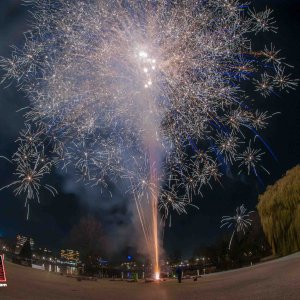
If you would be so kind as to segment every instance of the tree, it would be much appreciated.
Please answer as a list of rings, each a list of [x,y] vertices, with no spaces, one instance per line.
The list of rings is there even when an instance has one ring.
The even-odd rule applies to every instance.
[[[172,253],[169,256],[169,260],[171,264],[176,264],[181,262],[182,260],[182,253],[180,249],[174,249]]]
[[[258,213],[255,211],[249,216],[252,222],[245,232],[236,232],[233,238],[230,250],[228,248],[228,244],[231,237],[231,232],[222,236],[211,245],[208,247],[197,249],[194,253],[193,261],[195,261],[195,257],[204,257],[209,258],[209,263],[214,266],[219,270],[225,270],[244,266],[259,262],[260,259],[271,254],[271,250],[263,231]]]
[[[19,256],[26,259],[31,259],[32,257],[32,251],[30,243],[30,239],[28,238],[24,244],[20,252]]]
[[[264,194],[259,196],[259,203],[257,207],[259,212],[264,232],[272,248],[273,254],[286,255],[300,250],[300,165],[297,166],[288,171],[284,177],[279,180],[272,186],[268,186]]]
[[[99,258],[103,257],[105,246],[105,240],[101,224],[97,219],[92,216],[88,216],[80,219],[79,224],[74,225],[70,233],[69,244],[71,247],[80,252],[80,256],[82,261],[85,265],[85,272],[90,274],[94,273],[98,270],[99,262]]]

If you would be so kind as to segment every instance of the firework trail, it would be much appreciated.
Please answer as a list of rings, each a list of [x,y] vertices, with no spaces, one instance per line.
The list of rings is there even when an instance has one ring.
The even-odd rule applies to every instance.
[[[270,149],[258,133],[265,128],[272,113],[258,111],[252,98],[247,97],[246,88],[252,85],[258,99],[281,91],[295,89],[297,82],[286,71],[289,67],[272,44],[262,50],[250,48],[255,44],[255,36],[261,31],[276,32],[271,10],[259,12],[235,0],[126,0],[122,1],[98,0],[79,1],[67,0],[28,0],[23,2],[32,6],[31,30],[25,34],[25,43],[22,49],[14,48],[11,58],[0,58],[0,66],[4,72],[2,83],[16,82],[18,87],[29,98],[29,105],[25,109],[26,128],[17,151],[11,161],[16,165],[18,180],[6,186],[16,185],[15,194],[25,194],[27,204],[38,196],[39,188],[44,187],[55,193],[55,189],[41,182],[53,167],[61,168],[76,175],[78,179],[88,184],[107,188],[121,180],[129,181],[129,192],[133,195],[146,239],[153,234],[146,224],[150,222],[145,211],[153,206],[152,199],[159,197],[156,206],[165,220],[172,210],[184,214],[194,195],[201,194],[203,186],[212,186],[212,181],[219,181],[221,175],[220,166],[224,164],[233,169],[258,175],[263,152],[260,147]]]
[[[221,224],[222,224],[220,228],[224,227],[231,228],[233,227],[233,231],[230,240],[228,248],[230,250],[234,234],[237,233],[241,232],[245,235],[246,230],[251,224],[252,220],[249,218],[250,214],[254,212],[255,211],[251,211],[247,212],[247,209],[243,206],[245,205],[242,205],[236,208],[236,214],[233,216],[223,216],[221,220]]]

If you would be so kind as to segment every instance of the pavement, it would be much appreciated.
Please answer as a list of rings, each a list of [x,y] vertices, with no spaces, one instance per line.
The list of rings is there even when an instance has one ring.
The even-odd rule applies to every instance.
[[[110,281],[105,279],[94,281],[77,281],[76,279],[47,272],[5,262],[8,288],[0,288],[0,300],[12,299],[45,300],[51,299],[60,300],[70,299],[75,300],[83,299],[94,300],[177,300],[204,300],[243,299],[260,300],[272,299],[289,300],[300,300],[300,252],[290,256],[240,269],[226,272],[212,274],[199,278],[197,282],[190,279],[185,280],[180,284],[173,280],[156,283],[147,283],[141,282],[135,283],[131,283],[119,281]]]

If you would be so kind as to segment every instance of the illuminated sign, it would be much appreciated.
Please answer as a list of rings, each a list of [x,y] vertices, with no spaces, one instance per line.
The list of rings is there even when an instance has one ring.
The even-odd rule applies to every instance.
[[[5,287],[7,286],[6,279],[5,269],[4,262],[4,255],[0,255],[0,287]]]

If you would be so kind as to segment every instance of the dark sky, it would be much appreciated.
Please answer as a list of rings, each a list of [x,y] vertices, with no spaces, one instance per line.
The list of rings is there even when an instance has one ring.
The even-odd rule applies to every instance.
[[[173,215],[171,228],[166,227],[164,235],[164,246],[169,253],[178,248],[186,255],[192,252],[194,248],[209,244],[219,237],[223,232],[219,229],[220,217],[225,214],[232,214],[236,206],[244,204],[250,209],[254,209],[257,204],[258,194],[262,193],[267,185],[273,183],[278,179],[289,169],[300,162],[300,145],[299,141],[300,123],[300,106],[299,102],[300,88],[289,94],[285,94],[280,97],[272,96],[266,99],[257,101],[260,108],[275,112],[282,112],[272,119],[269,128],[263,132],[263,137],[271,146],[278,158],[278,162],[266,157],[265,164],[271,175],[262,177],[266,185],[262,186],[255,178],[248,178],[233,176],[223,176],[222,185],[215,184],[212,190],[206,190],[203,198],[196,199],[199,210],[190,208],[187,215],[178,216]],[[11,190],[0,191],[0,236],[13,236],[18,233],[32,236],[42,245],[59,249],[63,245],[71,227],[84,215],[93,214],[103,223],[105,234],[110,235],[114,250],[127,246],[134,245],[131,232],[135,229],[131,221],[131,212],[126,203],[127,199],[116,190],[113,199],[109,199],[106,195],[102,195],[97,191],[88,191],[80,186],[71,184],[69,179],[60,175],[54,175],[48,180],[59,189],[59,195],[53,199],[48,193],[41,193],[41,203],[32,205],[30,220],[26,222],[26,212],[23,199],[14,197]],[[277,35],[266,35],[266,43],[274,42],[277,48],[282,49],[282,56],[286,57],[289,64],[295,67],[292,71],[296,78],[300,78],[300,62],[299,58],[300,48],[300,0],[257,0],[252,2],[258,9],[267,6],[273,8],[279,30]],[[15,141],[23,124],[21,113],[15,112],[21,107],[25,106],[26,100],[13,85],[8,88],[0,87],[0,155],[9,156],[16,150]],[[23,41],[22,33],[26,31],[28,15],[27,8],[21,5],[21,0],[0,0],[0,56],[9,56],[11,45],[22,45]],[[5,161],[0,160],[0,186],[4,186],[12,181],[11,171]]]

